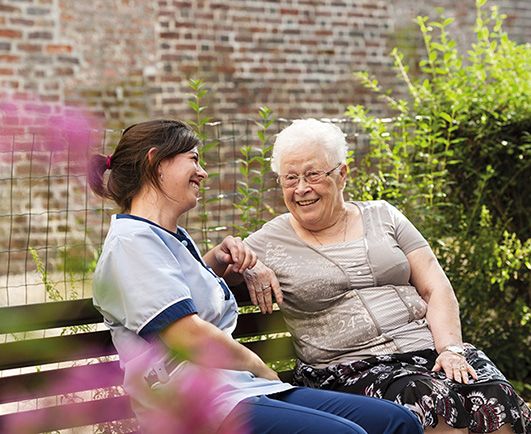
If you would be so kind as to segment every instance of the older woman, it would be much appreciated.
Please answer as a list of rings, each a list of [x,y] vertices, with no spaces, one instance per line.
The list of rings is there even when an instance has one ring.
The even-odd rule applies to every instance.
[[[155,120],[134,125],[125,130],[112,156],[95,155],[91,160],[90,185],[98,195],[113,199],[123,212],[114,215],[94,275],[94,303],[104,316],[125,371],[125,388],[132,399],[136,414],[144,431],[158,433],[228,433],[233,434],[272,433],[388,433],[403,434],[422,432],[418,421],[410,412],[395,404],[343,393],[294,387],[280,381],[276,373],[255,354],[231,337],[237,318],[237,306],[234,298],[221,276],[229,266],[237,274],[254,267],[256,256],[239,238],[228,237],[202,257],[185,229],[177,226],[177,220],[182,214],[196,206],[200,184],[208,176],[199,163],[198,148],[200,141],[186,124],[172,120]]]
[[[346,161],[347,147],[343,132],[333,124],[308,119],[296,121],[278,134],[274,145],[271,165],[278,178],[289,213],[276,217],[245,240],[263,263],[273,271],[281,285],[284,300],[281,309],[290,330],[298,357],[295,378],[298,383],[314,387],[352,392],[392,400],[405,406],[417,414],[426,429],[444,432],[531,432],[530,411],[497,368],[481,351],[462,341],[458,304],[451,285],[426,241],[415,227],[394,207],[385,201],[345,202],[343,196],[347,173]],[[270,309],[271,297],[270,285],[277,291],[278,282],[267,269],[260,265],[247,273],[253,298],[261,303],[264,310]],[[259,279],[269,279],[263,290],[255,285]]]

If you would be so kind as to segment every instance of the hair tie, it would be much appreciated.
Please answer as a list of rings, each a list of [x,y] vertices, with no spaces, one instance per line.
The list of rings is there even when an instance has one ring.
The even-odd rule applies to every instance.
[[[106,160],[106,169],[109,170],[111,169],[111,161],[112,157],[111,155],[107,155]]]

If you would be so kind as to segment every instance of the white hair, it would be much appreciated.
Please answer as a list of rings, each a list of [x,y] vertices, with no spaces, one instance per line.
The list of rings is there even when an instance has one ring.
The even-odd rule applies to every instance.
[[[279,174],[280,165],[282,157],[286,152],[311,145],[318,145],[324,152],[330,164],[341,163],[346,163],[348,147],[344,134],[339,127],[332,123],[320,121],[312,118],[295,120],[290,125],[277,134],[272,153],[271,166],[274,173]]]

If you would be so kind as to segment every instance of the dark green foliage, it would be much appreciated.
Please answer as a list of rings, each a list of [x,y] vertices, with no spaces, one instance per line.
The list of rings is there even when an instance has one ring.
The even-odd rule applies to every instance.
[[[419,63],[420,77],[411,77],[399,50],[392,51],[395,65],[410,92],[407,100],[394,99],[390,93],[382,92],[377,82],[363,73],[356,74],[369,89],[380,92],[396,115],[390,120],[376,119],[362,106],[349,106],[347,114],[359,122],[371,137],[371,150],[356,164],[347,192],[350,197],[360,199],[386,199],[401,208],[429,240],[451,280],[460,301],[464,338],[485,350],[509,378],[519,380],[518,384],[531,383],[531,363],[528,355],[531,344],[531,251],[529,207],[531,176],[531,46],[514,44],[502,30],[503,18],[494,7],[488,17],[483,7],[486,0],[478,0],[474,42],[466,52],[458,49],[448,30],[452,19],[431,20],[420,16],[417,21],[425,43],[426,55]]]

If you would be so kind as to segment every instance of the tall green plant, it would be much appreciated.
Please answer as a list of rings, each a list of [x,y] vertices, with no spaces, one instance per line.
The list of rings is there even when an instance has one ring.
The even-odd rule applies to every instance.
[[[454,284],[460,302],[464,336],[485,348],[511,378],[531,382],[531,368],[525,360],[531,341],[530,301],[531,297],[531,266],[528,259],[531,255],[529,215],[531,130],[531,46],[512,42],[503,30],[503,17],[495,7],[485,12],[485,0],[477,0],[477,17],[474,28],[475,40],[467,51],[459,50],[451,34],[452,19],[431,20],[426,17],[418,17],[417,21],[425,47],[425,56],[419,63],[420,77],[410,74],[402,52],[396,49],[391,54],[396,69],[408,92],[408,97],[400,99],[382,89],[376,80],[364,73],[355,74],[366,87],[380,94],[395,116],[390,120],[377,119],[363,106],[350,106],[346,112],[369,133],[371,146],[366,157],[356,163],[347,191],[350,196],[362,199],[386,199],[402,208],[428,238]]]
[[[195,118],[188,122],[195,132],[203,144],[199,149],[200,164],[206,169],[208,169],[206,155],[212,150],[219,145],[219,140],[210,138],[207,133],[206,128],[207,124],[211,121],[210,117],[205,115],[204,112],[208,106],[203,105],[203,101],[208,92],[206,85],[202,80],[196,79],[190,79],[188,83],[193,93],[188,101],[188,105],[195,114]],[[207,207],[209,203],[219,200],[218,197],[208,198],[208,187],[201,183],[199,194],[200,195],[199,204],[199,219],[201,226],[201,241],[204,251],[208,251],[213,246],[209,236],[210,229],[208,223],[209,218]],[[220,173],[209,171],[209,177],[211,180],[219,176]]]
[[[240,212],[240,223],[234,226],[238,236],[245,237],[262,226],[267,221],[267,217],[274,215],[274,209],[266,202],[266,194],[270,189],[267,183],[268,175],[270,171],[270,161],[272,146],[268,132],[274,121],[273,112],[266,106],[259,108],[259,120],[256,124],[258,128],[257,136],[259,141],[259,146],[246,145],[240,148],[241,157],[238,161],[240,173],[242,177],[238,182],[237,190],[238,198],[234,205]]]

